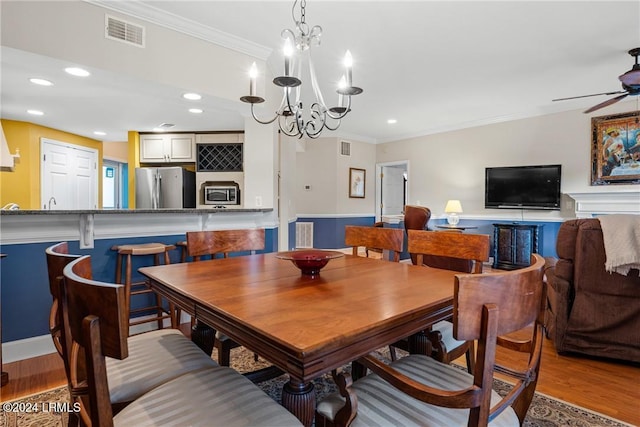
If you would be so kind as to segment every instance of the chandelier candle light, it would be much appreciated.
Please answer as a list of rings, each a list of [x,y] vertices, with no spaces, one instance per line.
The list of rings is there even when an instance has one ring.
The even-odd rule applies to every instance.
[[[459,200],[449,200],[445,207],[445,211],[448,215],[447,217],[447,221],[449,225],[454,226],[458,224],[459,220],[458,213],[463,213],[462,209],[461,204]]]
[[[333,131],[338,129],[341,121],[351,110],[351,96],[360,94],[363,90],[352,85],[353,60],[351,53],[347,50],[344,61],[345,73],[340,80],[337,91],[338,95],[337,106],[329,108],[325,102],[317,82],[315,70],[311,59],[310,48],[313,44],[319,45],[323,29],[317,25],[309,28],[305,16],[306,0],[302,0],[300,4],[300,20],[295,17],[296,0],[292,8],[292,15],[296,28],[295,32],[289,29],[284,29],[281,34],[284,41],[284,75],[274,78],[273,83],[283,89],[283,97],[280,105],[273,118],[269,120],[259,120],[254,111],[254,105],[264,102],[264,98],[257,96],[256,91],[257,66],[253,62],[249,74],[250,80],[249,95],[241,97],[241,101],[251,104],[251,112],[254,119],[261,124],[269,124],[277,120],[281,131],[289,136],[317,138],[325,128]],[[301,78],[303,55],[304,53],[308,66],[311,85],[315,99],[310,105],[306,114],[301,99]]]

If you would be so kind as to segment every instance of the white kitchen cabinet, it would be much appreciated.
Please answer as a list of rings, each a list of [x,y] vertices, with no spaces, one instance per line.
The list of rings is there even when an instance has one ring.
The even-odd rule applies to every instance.
[[[146,134],[140,136],[140,163],[187,163],[196,161],[195,138],[195,134]]]
[[[204,134],[196,134],[196,143],[199,144],[212,143],[216,144],[225,143],[244,143],[244,133],[238,132],[232,133],[226,133]]]

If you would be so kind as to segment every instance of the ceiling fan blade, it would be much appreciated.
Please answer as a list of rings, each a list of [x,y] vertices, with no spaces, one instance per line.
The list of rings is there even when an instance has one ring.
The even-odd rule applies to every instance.
[[[584,111],[585,114],[588,113],[592,112],[613,104],[623,99],[629,95],[628,91],[622,95],[612,98],[594,106]]]
[[[576,99],[589,97],[607,95],[612,95],[626,93],[628,92],[624,91],[612,91],[614,92],[609,92],[601,93],[586,95],[562,98],[552,99],[552,101],[560,101]]]

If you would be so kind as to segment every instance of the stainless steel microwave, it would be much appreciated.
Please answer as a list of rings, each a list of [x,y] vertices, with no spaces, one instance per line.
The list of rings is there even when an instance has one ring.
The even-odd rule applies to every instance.
[[[237,186],[225,186],[214,185],[210,186],[204,186],[204,205],[234,205],[239,204],[239,190]]]

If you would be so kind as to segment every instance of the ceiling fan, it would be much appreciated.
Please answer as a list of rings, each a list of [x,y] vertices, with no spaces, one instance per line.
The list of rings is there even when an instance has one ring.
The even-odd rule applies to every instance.
[[[585,110],[584,113],[590,113],[613,104],[625,98],[630,95],[640,95],[640,65],[638,62],[638,58],[640,55],[640,48],[635,48],[628,51],[629,54],[635,58],[635,63],[630,70],[619,76],[619,79],[622,84],[623,91],[617,91],[563,98],[554,99],[551,101],[558,101],[582,98],[595,96],[608,95],[618,95]]]

